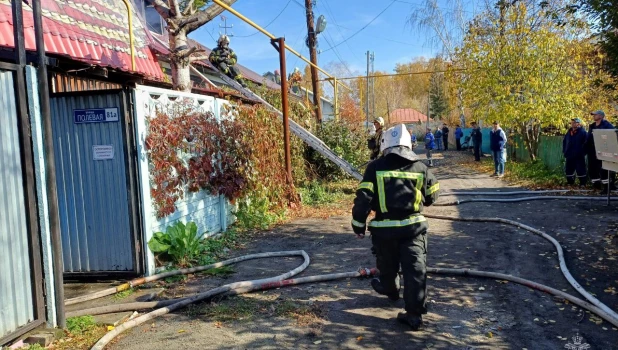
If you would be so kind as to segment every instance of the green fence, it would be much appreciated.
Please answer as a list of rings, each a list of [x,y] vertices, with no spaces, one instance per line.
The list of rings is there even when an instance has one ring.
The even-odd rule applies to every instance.
[[[549,168],[553,170],[561,170],[564,165],[564,158],[562,152],[562,143],[563,137],[559,136],[541,136],[539,143],[538,159],[544,163]],[[528,161],[529,159],[528,152],[524,144],[523,139],[519,134],[511,138],[512,142],[509,146],[511,151],[511,157],[516,160],[521,161]]]

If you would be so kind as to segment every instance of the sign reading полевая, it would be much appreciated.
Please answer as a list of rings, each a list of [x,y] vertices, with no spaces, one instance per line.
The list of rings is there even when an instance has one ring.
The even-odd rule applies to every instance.
[[[108,107],[110,108],[86,109],[74,109],[74,124],[89,123],[114,122],[119,122],[119,107]]]

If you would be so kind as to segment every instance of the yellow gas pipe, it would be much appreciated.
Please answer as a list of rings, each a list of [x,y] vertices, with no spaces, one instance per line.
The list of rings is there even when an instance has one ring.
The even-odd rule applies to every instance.
[[[130,45],[131,67],[132,71],[136,71],[135,56],[134,38],[133,35],[133,16],[130,3],[129,4],[129,0],[122,0],[124,3],[127,9],[128,17],[129,35]]]
[[[335,118],[337,118],[338,112],[338,97],[336,92],[338,91],[338,85],[339,83],[336,77],[334,77],[318,66],[314,64],[295,50],[286,44],[285,47],[288,51],[292,53],[304,61],[308,64],[314,67],[327,76],[328,78],[327,80],[332,83],[335,90],[334,98],[335,112]],[[235,10],[225,3],[220,0],[213,0],[213,2],[234,15],[271,39],[276,39],[276,37],[246,17]],[[351,91],[349,87],[344,84],[342,86]]]

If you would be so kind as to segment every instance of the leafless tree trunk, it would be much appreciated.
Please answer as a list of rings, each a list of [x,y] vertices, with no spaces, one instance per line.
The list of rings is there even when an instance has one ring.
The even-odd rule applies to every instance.
[[[536,161],[538,153],[539,140],[541,128],[540,123],[534,120],[529,121],[531,122],[520,123],[520,132],[523,138],[524,144],[532,161]]]
[[[431,31],[436,35],[429,40],[434,44],[439,44],[442,49],[444,57],[449,61],[453,62],[455,58],[455,50],[465,34],[467,26],[467,22],[465,18],[463,6],[461,0],[453,0],[450,10],[445,10],[438,4],[438,0],[426,0],[423,8],[417,10],[409,17],[408,22],[410,25],[417,26],[419,29]],[[463,98],[464,92],[462,88],[458,88],[456,96],[457,98],[457,107],[463,124],[465,121],[465,106]],[[462,73],[461,79],[465,79],[465,74]]]
[[[217,5],[206,6],[204,0],[151,0],[154,7],[167,24],[170,48],[172,52],[170,56],[170,60],[172,72],[172,81],[174,89],[187,92],[191,92],[192,84],[190,77],[190,64],[195,61],[208,59],[203,50],[196,47],[190,47],[188,41],[188,35],[220,14],[224,9]],[[236,0],[223,0],[224,3],[230,5],[236,2]]]

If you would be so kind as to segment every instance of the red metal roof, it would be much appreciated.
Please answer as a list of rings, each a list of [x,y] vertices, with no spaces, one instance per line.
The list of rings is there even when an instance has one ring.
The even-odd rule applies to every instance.
[[[414,109],[397,109],[390,113],[389,120],[391,124],[402,123],[410,123],[427,122],[428,117],[422,113]]]
[[[152,41],[138,15],[133,10],[133,26],[136,68],[132,70],[129,43],[128,15],[123,1],[119,0],[41,0],[43,19],[43,27],[46,53],[64,56],[76,60],[99,66],[137,73],[153,80],[163,80],[163,73],[157,61],[150,48]],[[0,46],[14,47],[13,30],[10,0],[0,0]],[[24,3],[24,29],[26,49],[35,51],[35,39],[33,26],[32,9],[28,4]]]

